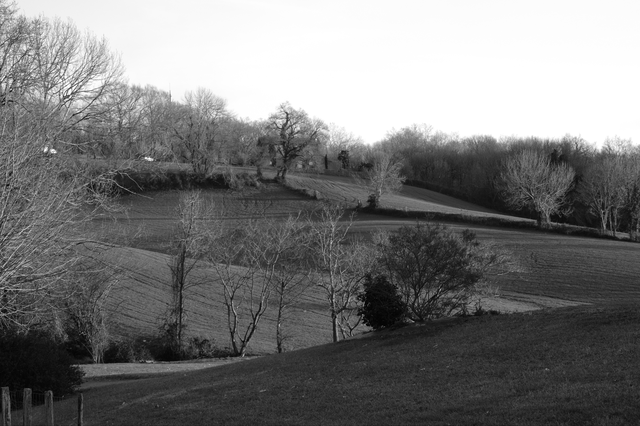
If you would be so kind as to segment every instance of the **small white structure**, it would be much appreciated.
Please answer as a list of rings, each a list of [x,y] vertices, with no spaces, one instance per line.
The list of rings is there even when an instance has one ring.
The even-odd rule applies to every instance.
[[[153,162],[154,160],[153,158],[146,156],[142,158],[144,159],[144,160],[149,162]]]
[[[47,146],[45,146],[43,150],[43,151],[45,154],[49,154],[53,155],[57,154],[57,150],[53,149],[55,148],[50,148]]]

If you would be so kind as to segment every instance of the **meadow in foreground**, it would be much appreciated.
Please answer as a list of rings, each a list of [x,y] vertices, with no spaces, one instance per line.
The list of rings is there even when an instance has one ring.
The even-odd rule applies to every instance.
[[[129,424],[152,425],[192,424],[365,424],[502,425],[506,424],[617,425],[634,424],[640,416],[638,398],[640,338],[640,311],[637,305],[624,306],[578,307],[508,315],[458,318],[370,333],[359,338],[220,367],[92,389],[85,392],[87,424]]]

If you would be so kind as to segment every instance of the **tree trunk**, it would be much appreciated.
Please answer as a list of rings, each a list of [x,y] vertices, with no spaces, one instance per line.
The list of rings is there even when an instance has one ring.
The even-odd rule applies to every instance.
[[[607,233],[608,211],[604,211],[601,215],[601,230],[603,235]]]
[[[333,342],[337,342],[339,341],[338,328],[338,319],[337,315],[333,309],[332,310],[331,314],[332,322],[332,332]]]
[[[283,348],[284,341],[284,337],[282,334],[282,320],[283,312],[282,299],[279,304],[276,322],[276,333],[277,353],[284,353],[284,346]]]
[[[184,291],[186,278],[185,274],[186,252],[186,246],[181,243],[180,251],[177,257],[176,261],[174,280],[174,290],[175,304],[174,308],[175,322],[175,344],[177,353],[181,358],[183,350],[183,338],[182,333],[184,325]]]
[[[550,216],[548,212],[539,211],[538,216],[538,227],[541,228],[545,228],[549,226],[550,222]]]

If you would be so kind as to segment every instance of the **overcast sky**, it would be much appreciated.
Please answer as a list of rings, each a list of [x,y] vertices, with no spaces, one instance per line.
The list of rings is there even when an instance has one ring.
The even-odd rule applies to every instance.
[[[111,48],[121,55],[131,84],[152,85],[171,92],[176,99],[181,99],[186,91],[204,87],[227,100],[229,108],[239,116],[254,119],[266,118],[284,100],[329,123],[333,122],[371,143],[382,139],[388,131],[417,123],[431,125],[434,129],[463,136],[476,134],[560,137],[567,133],[601,144],[608,135],[629,138],[640,144],[640,1],[636,0],[534,0],[177,0],[17,0],[22,15],[69,18],[80,28],[108,38]]]

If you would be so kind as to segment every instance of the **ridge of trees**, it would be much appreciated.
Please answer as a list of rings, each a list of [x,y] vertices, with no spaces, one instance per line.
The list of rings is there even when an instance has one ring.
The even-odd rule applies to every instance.
[[[335,173],[365,175],[371,187],[370,207],[377,207],[386,185],[392,191],[403,180],[502,211],[513,212],[538,219],[599,228],[603,233],[638,232],[640,196],[638,150],[627,140],[615,137],[605,141],[601,150],[579,137],[568,135],[558,139],[530,137],[504,137],[499,140],[489,135],[460,136],[436,131],[428,125],[411,125],[388,133],[381,141],[368,145],[344,128],[329,124],[286,102],[277,106],[267,119],[252,120],[238,117],[229,109],[226,101],[205,88],[187,92],[181,100],[173,99],[170,93],[151,86],[129,85],[124,78],[124,69],[117,56],[109,51],[106,40],[80,33],[71,22],[40,18],[32,20],[19,16],[13,3],[4,0],[2,42],[4,60],[0,74],[0,99],[5,107],[11,105],[37,119],[33,134],[40,144],[63,154],[85,155],[89,158],[183,162],[190,164],[194,172],[206,178],[222,165],[256,166],[259,170],[267,164],[276,167],[278,178],[284,179],[291,170],[328,169]],[[561,198],[561,206],[541,215],[531,203],[514,203],[514,194],[508,195],[505,171],[509,160],[525,150],[535,152],[556,168],[564,165],[574,173],[573,181]],[[82,66],[77,52],[84,52],[82,59],[92,66]],[[384,171],[392,171],[390,181]]]
[[[365,178],[372,190],[371,206],[379,206],[380,191],[388,181],[379,170],[392,170],[391,190],[404,178],[405,184],[417,185],[498,210],[539,219],[539,212],[531,205],[508,202],[504,178],[509,158],[515,158],[523,151],[535,152],[556,169],[562,165],[574,174],[571,184],[562,198],[562,206],[549,212],[548,220],[576,225],[598,228],[604,233],[626,232],[637,233],[639,224],[638,150],[630,141],[616,137],[607,139],[601,149],[579,137],[568,135],[558,139],[531,137],[504,137],[499,140],[487,134],[464,137],[438,132],[425,125],[414,125],[390,131],[384,139],[369,146],[345,129],[310,116],[303,110],[284,102],[264,121],[236,117],[228,108],[225,101],[203,87],[186,94],[183,101],[174,101],[169,93],[150,86],[143,87],[115,84],[101,105],[108,106],[106,113],[86,117],[82,122],[66,133],[66,138],[52,139],[52,147],[60,151],[84,154],[90,158],[147,159],[191,164],[193,172],[208,178],[225,165],[256,166],[259,174],[265,166],[275,166],[278,178],[284,179],[291,170],[327,170],[332,173]]]

